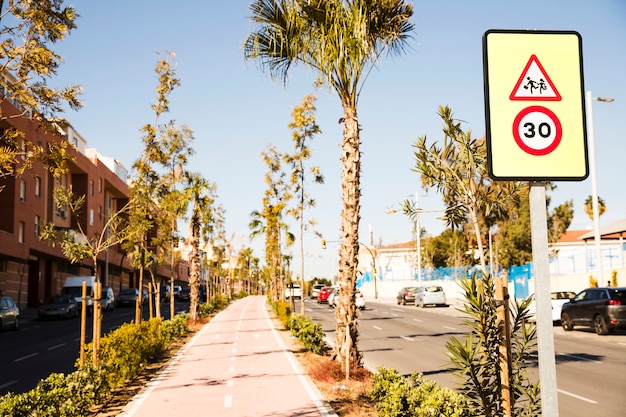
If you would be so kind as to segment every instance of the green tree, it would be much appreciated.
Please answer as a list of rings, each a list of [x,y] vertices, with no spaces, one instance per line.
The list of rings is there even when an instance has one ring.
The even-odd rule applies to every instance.
[[[441,267],[455,267],[469,265],[472,261],[467,252],[468,242],[467,237],[463,231],[447,228],[438,236],[430,238],[425,246],[425,256],[426,264],[436,268]]]
[[[288,124],[292,132],[292,139],[294,143],[294,154],[285,154],[285,162],[292,167],[290,183],[296,202],[296,206],[288,210],[288,214],[292,215],[298,223],[299,231],[300,258],[301,262],[300,267],[301,287],[304,292],[305,285],[304,232],[312,227],[316,235],[320,236],[314,229],[317,222],[313,219],[305,220],[305,210],[316,205],[315,199],[308,194],[306,186],[308,177],[312,177],[313,183],[321,184],[325,181],[318,165],[311,167],[308,176],[305,167],[305,163],[311,156],[311,150],[306,141],[312,141],[316,134],[321,132],[315,120],[315,95],[306,95],[300,105],[295,107],[292,112],[292,121]],[[300,314],[304,316],[304,295],[300,301]]]
[[[244,43],[244,54],[247,59],[255,59],[273,77],[286,81],[289,70],[297,63],[317,72],[339,97],[343,111],[343,138],[341,146],[342,176],[342,208],[340,237],[339,284],[341,288],[341,295],[336,311],[336,342],[334,346],[334,357],[343,364],[349,356],[347,363],[361,364],[362,358],[358,348],[358,330],[356,324],[355,290],[358,267],[360,204],[360,125],[357,114],[358,97],[369,73],[385,53],[394,54],[403,52],[414,26],[409,20],[413,13],[413,5],[402,0],[256,0],[250,6],[252,22],[257,26]],[[349,328],[349,337],[347,342],[346,333]]]
[[[264,234],[265,238],[265,252],[269,283],[269,298],[273,302],[284,298],[284,282],[283,251],[282,253],[283,241],[287,245],[291,245],[294,241],[294,235],[288,231],[288,227],[283,218],[288,203],[292,196],[288,180],[282,167],[284,155],[280,154],[274,146],[270,145],[261,155],[268,168],[264,178],[267,188],[264,194],[262,211],[252,211],[249,226],[251,233],[251,239]]]
[[[419,138],[415,144],[416,172],[420,173],[423,185],[435,188],[442,196],[445,206],[444,217],[448,226],[461,227],[468,223],[474,233],[481,269],[480,280],[474,275],[470,280],[462,281],[466,302],[464,309],[469,318],[466,322],[471,330],[464,343],[452,337],[447,347],[452,361],[466,381],[463,388],[475,409],[485,416],[494,417],[504,415],[510,411],[516,415],[534,415],[538,402],[538,385],[529,383],[523,371],[535,339],[534,328],[525,325],[528,318],[527,305],[521,304],[513,313],[509,313],[508,304],[497,303],[496,292],[502,290],[501,300],[505,293],[503,279],[499,280],[498,287],[486,268],[485,254],[482,241],[492,225],[509,217],[508,210],[519,193],[519,184],[511,182],[493,183],[487,174],[487,153],[484,139],[472,139],[471,132],[462,131],[460,122],[454,119],[452,111],[447,107],[439,107],[439,114],[443,121],[444,140],[442,146],[435,144],[427,146],[425,137]],[[409,215],[418,216],[419,212],[409,212],[411,207],[406,201],[402,207]]]
[[[155,71],[159,82],[156,90],[157,100],[152,106],[155,118],[153,123],[144,125],[141,130],[144,134],[144,152],[140,163],[149,165],[151,173],[150,183],[158,212],[154,217],[156,227],[159,233],[154,235],[151,240],[151,244],[157,248],[156,254],[160,264],[169,264],[170,270],[170,288],[174,288],[174,274],[175,250],[178,240],[178,229],[177,222],[185,215],[188,205],[183,186],[185,179],[185,168],[189,158],[194,152],[190,145],[193,139],[193,133],[187,125],[178,126],[174,120],[164,123],[160,122],[162,116],[169,111],[169,97],[176,88],[180,86],[180,81],[176,76],[174,53],[161,53],[162,57],[157,63]],[[174,316],[175,312],[173,292],[170,292],[170,316]]]
[[[60,187],[55,189],[54,196],[55,204],[59,207],[63,207],[68,209],[75,221],[76,229],[65,229],[57,228],[53,222],[46,223],[42,229],[39,239],[47,242],[53,246],[59,244],[63,253],[71,263],[80,263],[87,259],[92,263],[96,286],[94,290],[93,321],[93,342],[94,348],[93,357],[94,365],[98,364],[98,354],[101,329],[102,312],[100,306],[101,293],[97,290],[100,283],[97,260],[98,256],[117,244],[122,244],[126,241],[134,239],[135,230],[127,228],[125,214],[127,206],[116,211],[107,218],[103,228],[92,235],[88,234],[86,227],[87,220],[81,216],[83,206],[85,202],[85,195],[76,195],[70,188]],[[81,350],[85,342],[81,341]]]
[[[42,161],[48,170],[56,176],[66,172],[68,163],[71,159],[66,152],[68,142],[63,140],[50,142],[45,148],[30,141],[20,132],[10,127],[10,119],[30,115],[41,124],[43,128],[52,131],[56,115],[64,112],[65,106],[75,111],[82,107],[82,103],[78,98],[82,92],[81,86],[71,85],[60,88],[49,87],[50,81],[55,77],[63,58],[50,48],[62,40],[75,28],[78,15],[72,6],[64,7],[61,0],[45,0],[37,1],[15,0],[9,2],[5,11],[3,2],[0,2],[0,41],[0,88],[16,107],[14,112],[0,112],[0,121],[7,122],[0,135],[0,179],[12,176],[20,176],[30,168],[35,161]]]
[[[187,173],[186,192],[192,204],[192,210],[189,224],[190,230],[189,242],[190,248],[190,319],[194,322],[198,320],[198,315],[200,300],[200,289],[202,269],[203,264],[202,259],[202,243],[207,242],[210,234],[218,223],[221,216],[221,207],[216,206],[216,192],[217,186],[210,183],[197,173]]]

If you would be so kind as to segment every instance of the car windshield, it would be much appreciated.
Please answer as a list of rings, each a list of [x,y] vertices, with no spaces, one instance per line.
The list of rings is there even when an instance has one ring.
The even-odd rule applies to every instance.
[[[136,290],[134,289],[122,289],[120,293],[120,295],[136,295]]]
[[[425,288],[425,291],[430,292],[438,292],[443,291],[442,287],[438,286],[430,286]]]
[[[48,299],[47,302],[49,304],[65,304],[70,303],[70,299],[68,296],[58,295],[57,296],[53,296]]]

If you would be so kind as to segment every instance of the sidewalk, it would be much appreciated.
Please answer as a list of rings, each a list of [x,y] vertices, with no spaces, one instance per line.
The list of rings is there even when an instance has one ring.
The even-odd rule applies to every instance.
[[[254,296],[235,301],[206,324],[175,357],[164,371],[149,383],[123,410],[119,417],[169,416],[192,417],[197,416],[242,417],[283,416],[332,417],[337,415],[327,405],[318,389],[303,371],[292,352],[288,350],[283,340],[274,327],[268,313],[265,296]]]

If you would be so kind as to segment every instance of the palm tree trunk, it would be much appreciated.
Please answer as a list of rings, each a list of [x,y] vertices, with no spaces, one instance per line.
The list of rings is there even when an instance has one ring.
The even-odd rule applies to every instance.
[[[354,297],[356,288],[356,276],[358,265],[358,253],[359,249],[358,236],[358,228],[360,220],[360,149],[359,126],[355,107],[350,103],[344,103],[344,133],[342,145],[342,210],[341,239],[339,269],[339,278],[340,294],[335,313],[336,319],[336,337],[334,357],[341,363],[346,363],[347,367],[352,365],[360,366],[362,358],[358,350],[358,327],[354,325],[357,317]],[[349,337],[345,337],[348,330],[350,332]],[[345,374],[349,374],[348,368]]]

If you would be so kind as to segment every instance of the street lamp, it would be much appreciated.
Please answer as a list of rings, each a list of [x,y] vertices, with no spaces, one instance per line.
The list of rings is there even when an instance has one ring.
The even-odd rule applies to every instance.
[[[615,99],[600,97],[593,98],[591,91],[586,91],[587,123],[587,129],[589,156],[590,171],[592,186],[592,200],[594,239],[597,262],[598,286],[603,282],[602,267],[601,240],[599,222],[599,216],[596,163],[595,145],[593,119],[592,100],[603,102],[611,102]]]

